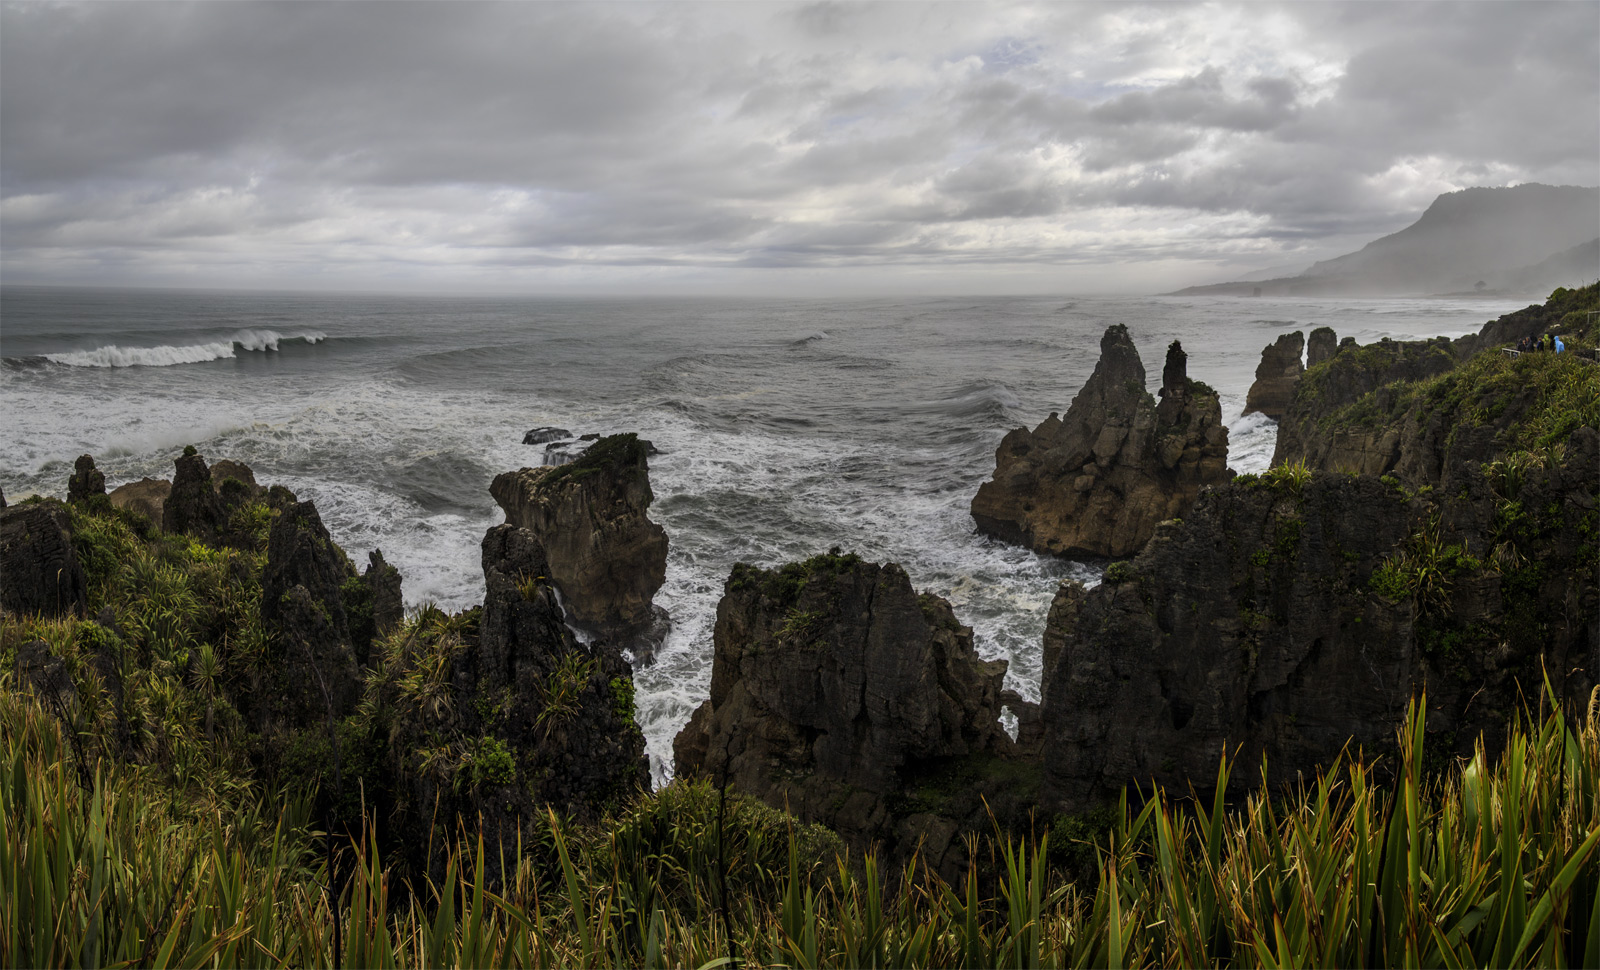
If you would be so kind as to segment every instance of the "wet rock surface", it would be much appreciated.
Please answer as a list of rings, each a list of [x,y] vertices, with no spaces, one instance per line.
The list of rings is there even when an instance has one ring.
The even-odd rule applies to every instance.
[[[69,517],[66,509],[57,501],[41,501],[0,508],[0,607],[11,613],[57,616],[69,614],[83,615],[87,607],[87,584],[72,543]]]
[[[645,514],[654,497],[648,479],[647,445],[631,433],[597,440],[577,461],[556,468],[527,468],[495,477],[490,491],[506,514],[508,523],[529,531],[542,548],[551,578],[575,622],[597,632],[614,646],[647,655],[665,634],[665,616],[651,602],[664,579],[668,540],[665,531]]]
[[[1072,557],[1122,557],[1138,552],[1162,521],[1185,513],[1205,485],[1227,481],[1227,434],[1214,390],[1186,376],[1186,355],[1175,341],[1168,351],[1159,406],[1145,390],[1145,370],[1124,326],[1116,325],[1105,332],[1096,369],[1063,418],[1053,414],[1032,431],[1020,427],[1007,435],[997,451],[994,477],[980,487],[970,509],[980,532],[1048,554]]]
[[[836,553],[772,570],[736,565],[718,607],[711,695],[673,742],[678,775],[723,780],[771,804],[828,826],[852,843],[908,847],[923,839],[927,859],[938,867],[980,807],[978,793],[995,788],[993,766],[1014,751],[998,721],[1006,662],[980,660],[973,648],[971,630],[958,622],[945,600],[915,593],[905,572],[895,564],[878,565]],[[1027,797],[1017,785],[1009,797]]]
[[[1243,414],[1261,413],[1275,420],[1281,420],[1293,397],[1295,387],[1305,369],[1302,358],[1305,348],[1304,335],[1298,331],[1280,335],[1275,342],[1264,348],[1253,382],[1248,392]]]

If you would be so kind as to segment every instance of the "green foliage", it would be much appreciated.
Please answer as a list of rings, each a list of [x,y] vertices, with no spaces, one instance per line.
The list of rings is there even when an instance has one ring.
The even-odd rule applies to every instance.
[[[541,707],[535,719],[536,726],[545,726],[547,730],[565,721],[577,712],[581,696],[596,668],[596,662],[574,651],[562,657],[555,667],[545,679],[541,689]]]
[[[1114,586],[1137,580],[1137,573],[1131,561],[1117,561],[1107,566],[1103,578],[1104,583]]]
[[[479,737],[468,765],[468,775],[473,788],[488,786],[504,786],[512,783],[516,775],[516,763],[511,752],[500,739],[492,736]]]
[[[612,699],[612,708],[614,716],[625,724],[631,725],[635,723],[635,688],[631,677],[619,676],[610,679],[609,683]]]
[[[1295,462],[1272,466],[1260,476],[1261,482],[1276,491],[1299,495],[1306,484],[1311,481],[1313,473],[1303,459]]]
[[[811,580],[820,576],[843,574],[862,562],[857,554],[844,554],[839,547],[832,547],[828,553],[812,557],[801,562],[791,562],[772,570],[765,570],[742,563],[736,564],[730,574],[727,588],[731,591],[759,589],[763,596],[782,606],[792,605]]]
[[[1482,570],[1483,562],[1469,552],[1464,543],[1447,543],[1442,540],[1439,513],[1433,512],[1408,539],[1402,552],[1383,561],[1369,579],[1369,588],[1395,602],[1409,600],[1424,614],[1447,612],[1455,578]]]
[[[1207,799],[1157,790],[1104,811],[1057,819],[1038,841],[975,837],[965,875],[952,884],[912,865],[886,879],[875,857],[846,861],[837,836],[705,783],[674,783],[589,828],[551,817],[508,852],[502,876],[490,881],[495,847],[473,833],[441,850],[443,878],[403,886],[381,855],[375,827],[344,843],[335,871],[314,848],[306,802],[241,801],[232,810],[184,819],[135,772],[107,767],[79,785],[66,740],[53,717],[7,693],[0,708],[0,925],[7,927],[10,962],[20,965],[327,965],[339,927],[341,963],[351,966],[704,966],[736,952],[743,963],[797,966],[1594,966],[1600,949],[1600,705],[1574,724],[1553,704],[1541,720],[1519,719],[1496,760],[1479,744],[1471,759],[1439,758],[1424,743],[1425,708],[1412,705],[1392,769],[1342,759],[1289,793],[1257,790],[1227,802],[1233,763],[1223,758]],[[555,868],[548,878],[540,868],[547,846]]]

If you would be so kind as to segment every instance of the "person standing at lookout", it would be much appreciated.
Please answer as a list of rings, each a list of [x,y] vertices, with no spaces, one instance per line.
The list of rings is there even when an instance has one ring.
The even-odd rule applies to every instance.
[[[1552,333],[1550,336],[1552,342],[1553,348],[1556,353],[1560,353],[1565,350],[1565,346],[1559,335]]]

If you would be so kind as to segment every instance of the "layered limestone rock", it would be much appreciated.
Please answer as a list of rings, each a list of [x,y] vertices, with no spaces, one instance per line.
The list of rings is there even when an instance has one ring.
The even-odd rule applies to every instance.
[[[74,473],[68,480],[68,502],[88,501],[98,496],[106,495],[104,475],[95,466],[93,456],[86,454],[76,460]]]
[[[87,603],[87,589],[85,577],[73,547],[67,510],[57,501],[41,501],[0,508],[0,607],[9,613],[54,616],[69,614],[84,615]]]
[[[175,460],[176,471],[171,489],[163,504],[161,526],[164,531],[177,534],[192,534],[207,541],[214,541],[218,531],[226,522],[226,515],[213,483],[211,473],[204,459],[192,447],[188,447],[180,457]]]
[[[595,631],[616,646],[647,655],[666,633],[666,615],[651,602],[664,580],[668,544],[665,531],[645,515],[653,497],[648,478],[647,445],[631,433],[600,439],[575,461],[558,467],[526,468],[496,476],[490,491],[507,516],[507,523],[530,531],[542,547],[551,577],[575,623]]]
[[[1122,557],[1137,551],[1150,537],[1160,521],[1185,514],[1204,486],[1227,481],[1227,434],[1214,390],[1185,376],[1186,357],[1177,341],[1169,348],[1159,408],[1144,388],[1145,370],[1124,326],[1115,324],[1105,332],[1096,369],[1063,418],[1053,414],[1031,432],[1022,427],[1009,433],[997,448],[994,478],[981,486],[970,508],[980,532],[1050,554],[1072,557]]]
[[[1278,336],[1276,341],[1264,348],[1255,376],[1255,380],[1249,389],[1243,414],[1261,413],[1274,420],[1281,420],[1294,394],[1294,389],[1305,369],[1302,360],[1305,347],[1304,335],[1299,331]]]
[[[1333,357],[1339,351],[1339,345],[1336,333],[1331,327],[1317,327],[1311,333],[1307,344],[1306,359],[1306,365],[1307,370]]]
[[[1338,475],[1266,477],[1209,490],[1182,523],[1168,523],[1136,559],[1109,569],[1104,584],[1088,592],[1069,584],[1059,593],[1050,613],[1042,703],[1044,769],[1051,800],[1068,812],[1111,799],[1128,783],[1203,787],[1224,752],[1252,770],[1235,773],[1235,782],[1250,785],[1264,757],[1270,784],[1284,785],[1330,761],[1348,744],[1374,752],[1388,749],[1416,691],[1427,689],[1430,741],[1464,753],[1481,730],[1496,738],[1520,702],[1539,695],[1546,672],[1560,695],[1581,703],[1600,669],[1600,609],[1593,538],[1600,436],[1583,428],[1569,440],[1566,464],[1520,481],[1515,505],[1505,496],[1506,480],[1483,476],[1445,499],[1421,498],[1373,478]],[[1506,528],[1507,509],[1542,510],[1516,530]]]
[[[262,725],[277,722],[297,726],[311,719],[340,718],[351,710],[360,692],[360,669],[352,641],[343,587],[355,578],[354,568],[325,528],[313,502],[297,502],[283,509],[271,526],[262,581],[262,619],[277,635],[274,656],[262,675],[272,682],[257,691]]]
[[[924,844],[924,857],[938,867],[970,812],[981,812],[981,780],[960,785],[965,800],[929,795],[950,790],[938,778],[963,777],[961,767],[1011,753],[1011,743],[998,722],[1005,661],[982,661],[973,650],[971,630],[958,623],[945,600],[915,593],[905,572],[896,564],[879,565],[834,553],[773,570],[737,565],[718,606],[710,699],[700,706],[673,744],[678,776],[722,779],[776,807],[828,826],[859,846],[878,840],[892,845]]]
[[[1494,426],[1476,426],[1456,415],[1428,408],[1406,415],[1406,387],[1456,369],[1459,361],[1449,338],[1440,337],[1424,341],[1382,341],[1365,346],[1348,345],[1302,380],[1279,424],[1273,464],[1304,462],[1313,469],[1377,476],[1392,474],[1414,484],[1439,484],[1451,450],[1455,449],[1454,463],[1488,460],[1493,450],[1488,440],[1517,419],[1519,407],[1500,415]],[[1364,401],[1362,414],[1337,423],[1331,420],[1340,412]]]
[[[117,487],[108,494],[113,506],[145,516],[153,526],[160,527],[163,521],[165,503],[172,489],[172,482],[147,477]]]

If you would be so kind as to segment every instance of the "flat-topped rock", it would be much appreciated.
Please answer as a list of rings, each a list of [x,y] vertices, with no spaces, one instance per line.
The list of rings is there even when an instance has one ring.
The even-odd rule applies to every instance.
[[[653,597],[664,581],[668,543],[665,531],[645,514],[654,497],[648,478],[647,444],[631,433],[598,439],[576,461],[556,467],[526,468],[497,476],[489,489],[511,524],[528,531],[542,547],[551,577],[574,621],[599,633],[618,646],[646,652],[665,634],[665,616],[653,606]]]

